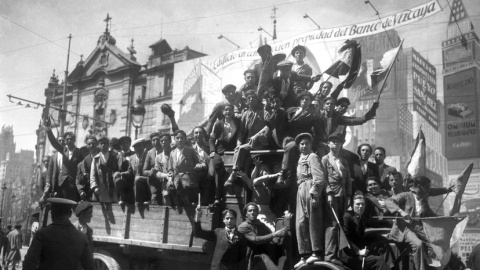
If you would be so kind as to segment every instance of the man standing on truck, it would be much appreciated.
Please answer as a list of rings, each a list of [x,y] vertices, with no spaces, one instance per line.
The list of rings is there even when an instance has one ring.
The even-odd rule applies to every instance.
[[[31,245],[27,252],[23,265],[23,270],[70,269],[78,269],[80,265],[84,270],[95,270],[92,250],[86,236],[75,228],[72,224],[69,219],[72,213],[72,205],[76,205],[76,202],[70,200],[58,198],[50,198],[46,201],[51,203],[51,209],[52,223],[46,227],[39,230],[35,235]]]

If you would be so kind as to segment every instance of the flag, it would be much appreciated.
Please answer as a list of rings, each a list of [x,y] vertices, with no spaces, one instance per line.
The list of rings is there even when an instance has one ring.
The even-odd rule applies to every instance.
[[[353,40],[347,40],[338,51],[340,55],[339,59],[330,66],[324,73],[329,75],[338,79],[341,76],[346,76],[344,88],[350,88],[357,76],[360,68],[361,60],[361,45],[357,41]]]
[[[425,176],[426,170],[426,143],[424,135],[421,129],[420,129],[416,139],[416,142],[410,158],[405,165],[407,171],[413,178],[417,176]]]
[[[473,168],[473,163],[470,164],[470,165],[466,167],[462,173],[458,176],[456,180],[454,180],[454,184],[456,185],[455,193],[456,193],[453,206],[449,214],[451,216],[453,216],[459,213],[461,204],[462,196],[465,190],[465,188],[468,182],[471,172]]]
[[[437,268],[435,269],[443,269],[448,263],[450,258],[452,246],[458,242],[465,228],[468,221],[468,217],[456,218],[458,217],[434,217],[430,218],[422,218],[423,229],[427,239],[434,252],[431,265]]]
[[[399,52],[403,44],[403,39],[398,46],[384,53],[384,54],[380,63],[381,67],[377,69],[370,75],[371,79],[371,89],[379,88],[378,93],[377,101],[378,101],[383,90],[385,83],[398,55],[398,51]]]

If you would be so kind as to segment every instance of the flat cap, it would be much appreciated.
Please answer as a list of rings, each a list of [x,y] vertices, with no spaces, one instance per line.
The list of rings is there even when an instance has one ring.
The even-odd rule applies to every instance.
[[[139,144],[143,144],[142,145],[145,143],[145,139],[144,138],[140,138],[136,140],[132,143],[131,147],[132,146],[133,147]]]
[[[277,64],[277,67],[291,67],[293,66],[293,62],[286,60],[282,61]]]
[[[313,141],[313,138],[311,134],[309,133],[302,133],[298,135],[297,135],[295,139],[295,143],[298,145],[303,138],[307,138],[311,141]]]
[[[271,46],[267,44],[266,44],[264,45],[263,45],[259,47],[258,46],[257,52],[260,53],[264,51],[272,52],[271,51]]]
[[[308,97],[312,100],[314,100],[314,98],[312,94],[308,91],[303,91],[298,94],[297,95],[297,100],[299,100],[303,97],[307,96]]]
[[[296,46],[292,49],[291,54],[294,55],[296,51],[300,50],[301,51],[305,54],[306,54],[306,49],[305,47],[301,45],[298,45]]]
[[[83,201],[79,204],[78,205],[75,210],[75,215],[78,217],[81,213],[83,211],[91,207],[93,207],[93,206],[90,202],[86,201]]]
[[[161,133],[159,132],[154,132],[150,134],[150,137],[151,141],[154,137],[161,137]]]
[[[128,136],[123,136],[119,138],[118,142],[120,145],[123,144],[124,141],[128,141],[130,144],[132,141],[132,139]]]
[[[108,145],[109,144],[109,140],[108,137],[104,136],[99,138],[98,139],[98,143],[103,142],[101,141],[105,141]]]
[[[328,140],[330,141],[332,139],[336,138],[343,142],[345,142],[345,138],[344,134],[342,134],[339,132],[336,131],[334,132],[333,133],[329,135]]]

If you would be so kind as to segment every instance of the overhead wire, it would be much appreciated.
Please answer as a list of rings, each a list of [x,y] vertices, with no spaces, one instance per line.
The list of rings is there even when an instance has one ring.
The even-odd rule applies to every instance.
[[[10,19],[1,14],[0,13],[0,17],[1,17],[10,22],[28,31],[29,32],[42,38],[63,49],[68,50],[68,49],[58,44],[54,41],[32,30]],[[70,50],[70,52],[79,56],[81,55]]]

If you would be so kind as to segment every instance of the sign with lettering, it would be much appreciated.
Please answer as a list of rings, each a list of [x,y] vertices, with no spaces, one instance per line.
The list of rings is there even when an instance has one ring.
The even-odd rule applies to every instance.
[[[474,68],[466,70],[444,77],[445,108],[446,121],[445,128],[446,157],[450,159],[460,158],[477,157],[480,155],[479,146],[480,137],[479,132],[477,95],[477,71]]]
[[[273,54],[278,52],[289,51],[298,45],[308,46],[308,45],[326,41],[326,42],[343,40],[357,38],[380,33],[415,22],[433,15],[441,11],[441,7],[437,1],[433,0],[413,8],[376,20],[363,23],[327,29],[320,29],[295,36],[291,38],[275,42],[271,44]],[[256,48],[249,48],[247,49],[241,49],[227,53],[216,58],[209,62],[208,65],[214,72],[233,63],[245,60],[255,60],[259,58]]]
[[[421,115],[425,119],[436,129],[438,129],[438,107],[436,83],[436,68],[431,64],[417,52],[412,48],[412,62],[413,96],[413,109]]]

